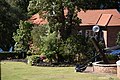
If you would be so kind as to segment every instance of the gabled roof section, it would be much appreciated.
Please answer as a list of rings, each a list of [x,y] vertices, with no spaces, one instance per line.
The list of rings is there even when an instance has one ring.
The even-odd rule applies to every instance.
[[[78,16],[82,21],[83,22],[79,25],[83,26],[86,26],[95,25],[100,17],[102,15],[100,14],[99,14],[95,11],[97,10],[89,10],[85,11],[82,11],[78,12]]]
[[[82,24],[81,22],[80,26],[85,26],[96,25],[97,23],[101,26],[120,26],[120,13],[115,9],[105,9],[101,10],[92,10],[82,11],[78,13],[78,17],[82,19]]]
[[[112,16],[112,14],[101,14],[101,15],[98,21],[97,25],[102,26],[106,26],[109,22]]]

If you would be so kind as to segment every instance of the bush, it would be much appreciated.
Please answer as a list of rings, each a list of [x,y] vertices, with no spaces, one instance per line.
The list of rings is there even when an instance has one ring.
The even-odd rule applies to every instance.
[[[4,51],[6,52],[0,52],[0,60],[7,59],[22,59],[26,57],[26,53],[24,52],[8,52]]]
[[[30,22],[24,21],[20,21],[19,29],[17,29],[16,33],[13,33],[13,38],[15,42],[14,49],[16,51],[23,51],[27,52],[29,49],[29,43],[31,39],[31,36],[32,24],[28,23]]]
[[[64,59],[68,59],[68,61],[73,62],[75,63],[76,61],[82,63],[80,62],[84,63],[86,60],[91,58],[94,54],[93,50],[94,52],[95,50],[92,43],[90,42],[89,38],[87,38],[82,35],[74,34],[75,35],[70,35],[72,36],[68,37],[64,44],[63,48],[64,54],[62,55],[66,55],[68,56]]]
[[[38,55],[31,55],[33,56],[28,56],[27,60],[28,58],[28,64],[31,65],[35,65],[40,62],[40,56]]]
[[[118,55],[110,54],[106,54],[106,56],[108,59],[110,63],[116,63],[117,62],[119,58]]]
[[[32,34],[33,44],[34,48],[31,48],[30,52],[33,54],[39,53],[40,54],[45,54],[47,58],[48,58],[50,62],[66,62],[74,63],[76,61],[75,58],[76,60],[76,55],[79,55],[79,60],[84,59],[84,60],[87,59],[91,58],[93,55],[93,48],[94,48],[90,41],[85,37],[81,35],[75,33],[63,40],[61,37],[60,32],[55,31],[51,32],[49,26],[50,25],[42,25],[38,26],[34,26],[33,31],[32,29]],[[39,49],[39,50],[37,49],[38,47]]]
[[[29,52],[34,55],[34,54],[39,55],[42,53],[41,50],[43,47],[44,36],[45,37],[46,37],[48,32],[48,25],[40,25],[38,26],[34,25],[33,30],[31,32],[32,39],[33,43],[30,45],[30,49]]]

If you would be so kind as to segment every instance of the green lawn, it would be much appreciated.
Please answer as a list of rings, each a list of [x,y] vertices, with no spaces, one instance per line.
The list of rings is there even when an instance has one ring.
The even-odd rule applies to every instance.
[[[116,76],[114,75],[102,74],[86,73],[78,73],[74,72],[74,67],[40,67],[30,66],[24,63],[18,62],[1,62],[1,80],[118,80]]]

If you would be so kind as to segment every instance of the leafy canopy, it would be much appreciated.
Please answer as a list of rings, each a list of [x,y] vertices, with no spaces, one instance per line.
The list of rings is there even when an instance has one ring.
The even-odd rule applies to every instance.
[[[31,24],[26,21],[20,21],[19,29],[17,29],[17,33],[15,33],[13,34],[13,38],[15,41],[16,42],[14,46],[15,51],[26,51],[27,52],[29,48],[29,42],[31,39],[31,34],[32,24]]]

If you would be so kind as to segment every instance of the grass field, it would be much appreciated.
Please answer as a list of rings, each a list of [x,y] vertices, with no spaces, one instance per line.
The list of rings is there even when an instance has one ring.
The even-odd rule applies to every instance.
[[[120,80],[114,75],[103,74],[87,73],[78,73],[74,72],[74,67],[40,67],[30,66],[24,63],[18,62],[1,62],[1,80]]]

